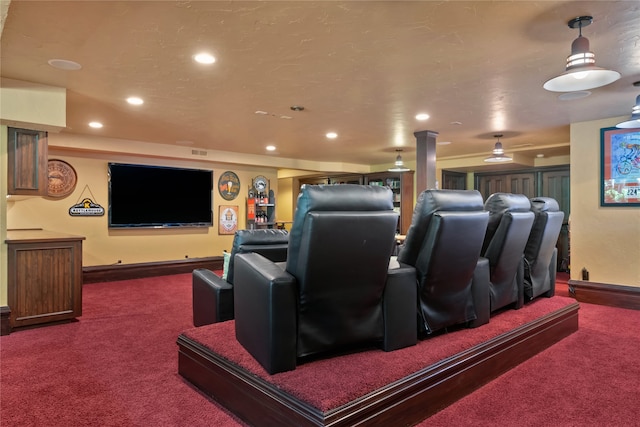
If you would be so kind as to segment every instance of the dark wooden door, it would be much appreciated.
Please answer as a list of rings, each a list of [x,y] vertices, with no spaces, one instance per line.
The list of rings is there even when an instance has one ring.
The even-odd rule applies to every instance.
[[[497,175],[483,175],[478,178],[478,189],[485,200],[492,194],[499,192],[524,194],[529,198],[536,196],[535,173],[531,172],[529,173],[509,173]]]
[[[442,184],[441,188],[444,189],[465,190],[467,187],[466,182],[467,174],[465,173],[443,170],[442,173]]]

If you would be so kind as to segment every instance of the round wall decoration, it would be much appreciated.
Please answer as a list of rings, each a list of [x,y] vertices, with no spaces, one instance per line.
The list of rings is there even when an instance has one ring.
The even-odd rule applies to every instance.
[[[52,159],[48,161],[48,197],[62,198],[71,194],[75,189],[77,182],[77,175],[75,169],[68,163],[62,160],[56,159]]]
[[[238,177],[234,172],[230,171],[226,171],[220,175],[218,183],[218,188],[219,192],[223,199],[227,200],[227,201],[235,199],[238,195],[240,191],[240,181]]]
[[[262,192],[266,191],[268,186],[268,182],[267,178],[261,175],[259,175],[253,179],[253,185],[256,190],[260,192]]]

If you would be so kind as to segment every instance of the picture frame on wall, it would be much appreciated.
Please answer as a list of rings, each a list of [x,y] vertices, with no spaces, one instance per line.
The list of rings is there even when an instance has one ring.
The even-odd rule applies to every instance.
[[[626,129],[612,127],[601,129],[600,200],[600,205],[604,207],[640,207],[640,128]]]
[[[219,208],[218,235],[233,235],[238,228],[238,205],[220,205]]]

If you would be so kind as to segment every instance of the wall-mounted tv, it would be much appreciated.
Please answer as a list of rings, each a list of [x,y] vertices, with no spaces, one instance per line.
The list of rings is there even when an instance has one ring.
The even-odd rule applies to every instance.
[[[213,171],[197,169],[130,164],[108,163],[109,184],[108,224],[109,228],[122,228],[141,227],[154,228],[177,227],[212,227],[212,210]]]

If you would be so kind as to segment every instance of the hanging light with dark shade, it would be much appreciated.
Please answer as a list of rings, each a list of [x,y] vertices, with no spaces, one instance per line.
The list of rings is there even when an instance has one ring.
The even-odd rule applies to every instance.
[[[579,28],[579,36],[572,43],[571,55],[567,59],[566,68],[565,72],[556,77],[545,82],[543,86],[545,90],[556,92],[569,92],[587,90],[605,86],[621,78],[620,72],[601,68],[595,65],[595,55],[590,50],[588,38],[582,36],[581,30],[592,23],[594,17],[588,16],[580,16],[568,21],[568,26],[573,29]]]
[[[484,159],[485,162],[494,163],[505,162],[510,161],[513,159],[506,155],[503,148],[502,144],[499,140],[499,138],[503,136],[502,134],[493,135],[498,139],[492,152],[492,155]]]
[[[400,154],[396,156],[395,164],[394,162],[394,167],[388,169],[388,171],[393,172],[406,172],[410,170],[410,169],[405,167],[404,163]],[[402,150],[400,149],[396,149],[396,152],[400,153]]]
[[[619,128],[626,128],[624,129],[633,128],[640,128],[640,95],[636,98],[636,102],[632,110],[630,119],[617,124],[616,127]]]

